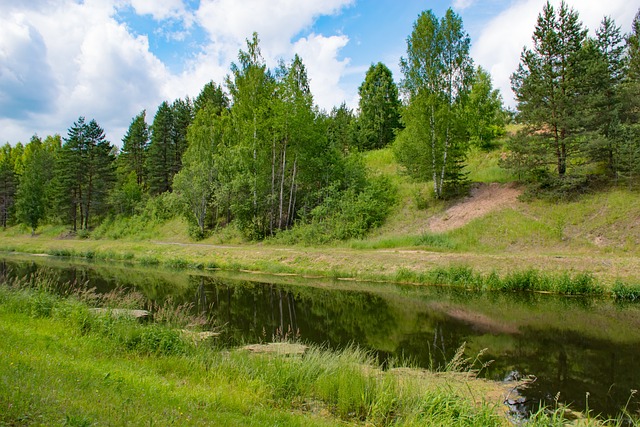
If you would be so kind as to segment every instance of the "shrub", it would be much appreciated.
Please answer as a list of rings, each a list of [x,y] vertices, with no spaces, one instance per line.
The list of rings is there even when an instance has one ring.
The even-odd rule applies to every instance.
[[[335,188],[329,188],[323,202],[311,211],[308,218],[301,221],[291,230],[280,233],[278,240],[288,243],[324,244],[332,241],[362,238],[371,230],[383,224],[395,202],[398,190],[386,176],[372,178],[362,191],[351,189],[341,191]]]

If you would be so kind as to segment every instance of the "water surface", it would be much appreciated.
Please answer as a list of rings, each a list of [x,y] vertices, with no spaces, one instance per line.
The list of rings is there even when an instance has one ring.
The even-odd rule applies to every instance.
[[[484,350],[483,361],[494,361],[480,373],[489,379],[502,380],[508,377],[533,375],[537,379],[528,389],[521,391],[534,407],[541,400],[550,405],[559,392],[559,400],[578,410],[591,409],[606,416],[615,416],[627,402],[633,390],[640,389],[640,304],[618,304],[609,299],[565,297],[533,293],[473,292],[447,287],[423,287],[275,278],[238,277],[214,272],[179,272],[160,269],[147,269],[119,264],[75,263],[53,258],[0,257],[0,279],[28,274],[44,269],[62,281],[75,281],[104,292],[119,286],[140,291],[151,301],[162,303],[170,297],[175,303],[192,303],[194,311],[213,317],[224,333],[220,340],[228,346],[286,338],[338,348],[353,344],[375,351],[381,361],[403,359],[425,368],[441,367],[452,358],[458,348],[466,342],[465,356],[472,359]],[[640,411],[640,405],[636,396],[627,408],[632,412]]]

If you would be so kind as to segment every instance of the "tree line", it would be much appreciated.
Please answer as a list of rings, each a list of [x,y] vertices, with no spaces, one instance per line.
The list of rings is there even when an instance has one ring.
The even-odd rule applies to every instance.
[[[67,224],[74,232],[86,232],[108,218],[131,217],[150,210],[169,209],[170,215],[183,214],[190,220],[192,236],[201,238],[214,229],[234,225],[251,239],[261,239],[294,229],[296,225],[313,224],[313,231],[334,238],[361,237],[371,228],[381,224],[396,199],[390,180],[368,174],[361,157],[363,151],[391,146],[405,173],[418,180],[432,183],[434,196],[442,199],[466,192],[466,158],[471,148],[494,149],[512,115],[504,109],[499,91],[493,88],[490,73],[474,64],[470,56],[470,39],[459,16],[450,9],[440,18],[430,10],[420,14],[407,41],[407,51],[400,64],[403,76],[397,86],[388,67],[381,63],[371,65],[359,89],[360,101],[356,112],[343,104],[326,113],[315,106],[305,65],[298,56],[269,70],[260,52],[258,34],[253,35],[232,65],[224,85],[208,82],[197,97],[162,102],[149,125],[145,110],[134,117],[118,151],[95,120],[79,117],[62,136],[33,137],[28,144],[4,145],[0,151],[0,226],[22,223],[34,230],[42,223]],[[576,13],[563,2],[557,10],[548,2],[539,17],[533,37],[533,48],[524,50],[511,82],[518,102],[516,117],[521,129],[504,147],[503,166],[536,189],[575,192],[595,181],[637,180],[640,175],[640,129],[638,125],[640,82],[640,14],[634,19],[631,33],[626,35],[607,17],[591,38]]]
[[[360,235],[381,221],[390,204],[393,188],[382,179],[368,177],[360,154],[362,150],[383,147],[390,143],[399,124],[400,101],[391,71],[381,63],[372,65],[361,87],[360,116],[344,105],[329,112],[321,111],[314,103],[305,66],[298,55],[288,64],[281,61],[275,70],[268,69],[261,54],[258,36],[254,34],[233,64],[223,86],[212,82],[207,83],[195,99],[186,98],[160,104],[150,125],[144,110],[133,118],[119,150],[107,140],[104,131],[95,121],[80,117],[68,130],[66,136],[33,137],[28,144],[5,145],[0,153],[0,203],[3,227],[22,222],[34,231],[42,223],[66,224],[75,232],[84,232],[95,227],[106,218],[134,216],[166,200],[175,214],[184,214],[190,220],[194,237],[203,237],[211,230],[233,224],[250,238],[260,239],[291,228],[298,222],[321,221],[360,199],[368,201],[369,213],[352,224],[343,237]]]

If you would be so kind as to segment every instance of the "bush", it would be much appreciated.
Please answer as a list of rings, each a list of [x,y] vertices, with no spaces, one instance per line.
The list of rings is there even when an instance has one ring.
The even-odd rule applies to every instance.
[[[301,242],[309,244],[324,244],[332,241],[362,238],[371,230],[383,224],[396,201],[397,189],[387,177],[374,177],[360,193],[352,189],[341,191],[335,188],[329,189],[323,203],[312,210],[306,223],[302,220],[293,229],[280,233],[277,239],[287,243],[294,243]]]

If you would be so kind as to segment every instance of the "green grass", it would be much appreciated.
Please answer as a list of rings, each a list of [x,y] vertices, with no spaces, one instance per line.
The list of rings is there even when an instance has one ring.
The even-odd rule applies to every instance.
[[[499,164],[503,151],[501,145],[492,151],[486,151],[473,147],[468,154],[465,171],[469,173],[468,178],[471,182],[487,183],[496,182],[501,183],[505,183],[514,181],[514,176],[506,170],[500,167]]]
[[[428,271],[418,272],[405,269],[401,269],[396,272],[395,281],[400,282],[456,286],[474,290],[489,291],[549,292],[564,295],[586,295],[599,296],[605,294],[606,288],[601,284],[590,274],[586,273],[570,274],[566,272],[562,274],[550,274],[533,269],[527,270],[517,270],[501,276],[495,272],[484,274],[477,273],[470,267],[463,265],[454,265],[447,267],[439,267]],[[617,284],[617,290],[611,290],[611,297],[622,299],[633,299],[637,291],[637,287],[628,287],[622,284]]]
[[[499,426],[508,424],[498,403],[503,386],[475,379],[469,371],[469,360],[454,356],[445,372],[437,374],[394,366],[383,372],[370,354],[353,347],[338,352],[312,347],[302,356],[254,354],[241,350],[221,348],[215,345],[197,345],[185,339],[177,329],[185,320],[168,319],[162,323],[141,324],[133,320],[105,315],[97,316],[88,312],[87,297],[70,291],[68,297],[57,296],[48,291],[50,284],[42,276],[33,283],[22,282],[0,287],[0,406],[0,425],[179,425],[318,426],[341,425],[412,426],[432,425]],[[534,415],[532,426],[564,425],[564,409],[542,410]],[[603,424],[601,420],[589,416],[582,425],[594,426]],[[462,269],[454,273],[459,280],[470,277],[471,273]],[[129,297],[129,305],[137,299],[119,293],[110,297],[114,301]],[[613,425],[622,425],[619,417]]]
[[[302,357],[254,354],[239,350],[189,344],[172,324],[140,324],[133,320],[89,313],[87,306],[76,297],[62,298],[45,291],[46,285],[27,286],[23,283],[10,289],[4,286],[0,290],[0,370],[0,425],[40,424],[45,425],[113,425],[277,425],[281,426],[365,424],[372,425],[451,425],[482,426],[503,425],[504,421],[488,403],[475,403],[462,385],[456,391],[381,371],[368,353],[351,347],[337,353],[313,347]],[[473,379],[469,377],[467,387],[473,387]]]

